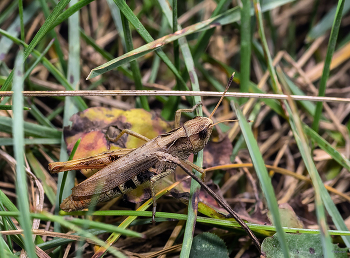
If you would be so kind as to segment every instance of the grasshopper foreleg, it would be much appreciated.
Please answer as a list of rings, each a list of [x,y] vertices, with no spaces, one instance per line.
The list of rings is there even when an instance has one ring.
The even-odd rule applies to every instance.
[[[162,152],[156,152],[157,157],[161,161],[170,162],[176,164],[181,167],[184,171],[200,184],[223,208],[225,208],[228,213],[232,215],[232,216],[247,233],[250,237],[259,251],[260,252],[261,252],[261,248],[260,243],[256,236],[254,234],[236,212],[234,212],[230,206],[219,196],[216,194],[194,174],[188,169],[184,166],[185,162],[172,155],[168,153]],[[188,162],[185,163],[188,164]]]
[[[114,138],[110,138],[107,134],[106,137],[109,141],[116,143],[120,138],[121,138],[123,134],[128,134],[145,141],[147,142],[151,140],[150,139],[140,134],[128,129],[123,129],[118,135],[118,136]]]
[[[197,104],[190,109],[180,109],[176,111],[175,118],[175,128],[181,127],[180,126],[181,113],[190,113],[192,112],[201,105],[203,104],[201,103],[199,103]]]
[[[166,169],[165,171],[150,178],[150,182],[151,192],[153,203],[152,217],[152,221],[153,225],[155,223],[156,205],[157,205],[156,202],[154,186],[155,182],[165,177],[174,172],[174,169],[168,168],[170,169]]]

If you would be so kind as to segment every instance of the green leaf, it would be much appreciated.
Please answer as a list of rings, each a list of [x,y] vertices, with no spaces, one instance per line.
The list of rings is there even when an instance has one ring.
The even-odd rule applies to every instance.
[[[323,252],[322,242],[320,235],[306,234],[286,234],[286,238],[290,252],[290,258],[297,258],[301,257],[305,258],[322,257],[326,257]],[[275,234],[273,237],[269,237],[264,240],[262,244],[262,252],[264,252],[267,258],[283,258],[284,256],[280,244]],[[337,244],[333,244],[333,252],[335,258],[347,258],[347,248],[340,248]]]
[[[205,232],[194,237],[191,251],[190,256],[190,258],[199,258],[208,257],[223,258],[227,258],[229,257],[229,253],[225,243],[221,238],[216,235],[211,233]]]

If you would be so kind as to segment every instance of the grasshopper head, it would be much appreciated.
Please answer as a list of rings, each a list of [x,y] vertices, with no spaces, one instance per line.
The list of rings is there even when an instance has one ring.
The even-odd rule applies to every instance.
[[[196,153],[203,149],[209,140],[213,127],[213,122],[210,118],[204,117],[197,117],[184,123],[184,127],[186,131],[190,141],[193,147],[193,152]]]

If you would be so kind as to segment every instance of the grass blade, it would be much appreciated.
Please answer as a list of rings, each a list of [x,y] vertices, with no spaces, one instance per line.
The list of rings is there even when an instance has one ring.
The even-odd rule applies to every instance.
[[[20,50],[16,58],[14,72],[16,75],[13,82],[13,88],[14,92],[13,99],[14,106],[13,107],[13,126],[14,150],[16,162],[16,189],[18,205],[20,212],[19,220],[21,227],[24,231],[24,237],[25,249],[29,257],[37,257],[35,253],[35,249],[32,236],[31,228],[31,224],[27,183],[27,179],[24,167],[24,141],[23,118],[23,97],[22,93],[23,87],[24,70],[23,66],[24,60],[24,54],[22,50]]]
[[[122,13],[121,17],[123,28],[125,41],[126,51],[130,52],[134,49],[132,39],[131,31],[130,29],[129,22],[124,15]],[[133,74],[133,79],[135,83],[135,86],[137,90],[143,90],[143,88],[141,80],[141,73],[139,67],[139,66],[136,60],[134,60],[130,62],[131,69]],[[142,108],[148,111],[150,110],[146,96],[139,96]]]
[[[70,1],[71,0],[61,0],[56,6],[52,12],[47,18],[45,22],[40,28],[31,42],[25,50],[23,60],[26,60],[30,54],[31,54],[35,47],[46,34],[49,31],[50,27],[55,20],[62,11]],[[13,71],[12,71],[5,82],[3,86],[0,90],[5,91],[10,89],[10,83],[12,82],[13,76]]]
[[[240,55],[241,65],[240,88],[240,92],[249,92],[250,73],[251,53],[251,24],[250,26],[251,16],[250,12],[251,8],[251,4],[250,0],[243,0],[242,3],[243,7],[241,9],[241,28],[240,32],[241,36],[241,48]],[[240,100],[240,104],[246,103],[247,99],[241,98]]]
[[[268,207],[272,215],[273,219],[273,223],[276,228],[277,233],[279,241],[282,247],[283,252],[285,257],[289,257],[289,253],[283,229],[282,229],[278,206],[275,194],[273,190],[274,189],[271,182],[271,178],[269,176],[262,157],[250,126],[246,120],[240,109],[238,105],[235,101],[231,101],[231,105],[232,105],[234,109],[236,114],[244,137],[256,172],[258,177],[265,197],[267,201]]]
[[[335,48],[336,43],[341,22],[342,12],[344,5],[345,0],[339,0],[335,17],[328,45],[327,52],[324,64],[324,66],[321,79],[320,81],[319,90],[318,96],[325,96],[326,86],[330,71],[330,66]],[[318,132],[319,126],[319,122],[321,117],[322,109],[322,102],[318,102],[316,105],[316,109],[312,126],[312,129],[316,132]]]
[[[74,88],[79,89],[80,71],[80,39],[79,16],[79,12],[76,12],[70,16],[68,21],[69,25],[69,32],[68,30],[69,42],[68,71],[67,78],[74,87]],[[60,198],[65,198],[69,196],[74,185],[75,176],[75,172],[71,171],[68,173],[59,173],[58,178],[57,189],[60,189],[60,193],[56,197],[56,201],[55,214],[59,213]],[[65,97],[64,109],[63,126],[64,127],[70,124],[69,120],[71,116],[79,110],[72,97]],[[63,136],[62,135],[61,142],[60,157],[60,161],[66,161],[68,157],[66,146]],[[60,224],[55,223],[54,227],[56,232],[61,232]],[[78,1],[73,0],[72,6]],[[62,195],[61,192],[62,188],[64,189]],[[62,179],[67,179],[69,180],[65,181]]]

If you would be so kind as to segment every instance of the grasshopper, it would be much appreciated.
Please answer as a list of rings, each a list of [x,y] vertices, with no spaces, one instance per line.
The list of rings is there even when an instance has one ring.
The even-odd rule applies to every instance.
[[[187,160],[191,153],[197,153],[203,149],[208,142],[214,126],[217,125],[211,119],[217,109],[222,101],[233,79],[233,74],[228,82],[225,90],[218,103],[209,117],[196,117],[180,126],[181,112],[193,112],[200,104],[195,105],[192,109],[181,109],[176,111],[175,120],[175,129],[174,129],[151,140],[142,135],[127,129],[122,130],[118,136],[110,141],[117,142],[124,133],[128,134],[144,140],[146,143],[142,146],[131,151],[121,152],[114,152],[104,153],[96,156],[64,162],[56,162],[48,164],[50,172],[60,172],[74,169],[91,168],[102,168],[101,170],[76,186],[72,188],[72,194],[61,203],[60,208],[69,212],[88,208],[93,199],[96,198],[98,202],[105,202],[130,191],[145,183],[150,183],[153,200],[152,221],[154,222],[156,210],[156,202],[154,188],[155,182],[165,177],[174,172],[176,167],[179,166],[188,174],[193,178],[236,219],[239,223],[247,232],[252,239],[260,251],[260,246],[259,241],[248,227],[228,205],[196,176],[183,165],[187,164],[201,173],[203,179],[205,176],[204,170],[196,165]]]

